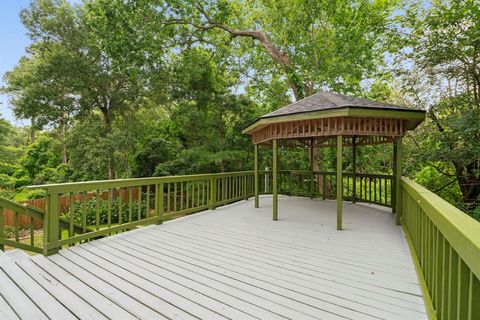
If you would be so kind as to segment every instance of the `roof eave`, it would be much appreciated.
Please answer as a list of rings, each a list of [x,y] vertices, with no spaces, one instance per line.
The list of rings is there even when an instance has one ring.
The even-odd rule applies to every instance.
[[[291,114],[265,117],[265,116],[257,119],[245,128],[242,132],[244,134],[251,134],[258,126],[289,121],[297,121],[346,116],[357,117],[376,117],[385,118],[404,119],[410,121],[409,130],[413,129],[424,120],[426,116],[426,112],[423,110],[410,109],[412,110],[399,109],[395,110],[387,108],[354,107],[353,107],[349,107],[325,109],[326,110],[309,111]]]

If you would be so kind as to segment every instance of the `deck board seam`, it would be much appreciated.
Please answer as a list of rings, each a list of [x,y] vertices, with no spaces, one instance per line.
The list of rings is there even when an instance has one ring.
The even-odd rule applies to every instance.
[[[156,283],[140,275],[136,274],[135,275],[140,277],[146,280],[151,282],[155,285],[159,286],[165,289],[165,290],[177,295],[181,296],[180,294],[176,293],[171,290]],[[218,312],[190,299],[186,297],[182,296],[184,298],[189,301],[193,304],[200,306],[213,312],[218,313]],[[110,261],[110,263],[111,263],[125,270],[125,271],[133,274],[134,273],[125,268],[115,263]],[[97,257],[106,261],[109,261],[95,253],[90,253],[92,254],[97,256]],[[222,302],[211,297],[208,297],[219,302],[220,304]],[[174,306],[180,309],[182,307],[172,304]],[[226,318],[230,317],[220,314],[218,314]],[[248,315],[248,313],[242,312],[243,311],[236,309],[239,311]],[[86,251],[88,251],[87,249],[81,248],[82,249]],[[190,290],[195,291],[194,289],[189,288]],[[200,294],[203,294],[200,292],[196,291],[196,292]],[[169,281],[176,282],[170,279],[169,279]],[[230,305],[223,303],[228,306]],[[251,315],[249,315],[253,317],[255,316]],[[258,319],[260,318],[254,317]],[[204,295],[207,297],[209,296]],[[158,297],[161,299],[163,298]]]
[[[265,289],[260,287],[251,285],[250,283],[233,278],[232,277],[217,273],[211,270],[204,267],[198,266],[193,263],[184,261],[184,260],[167,255],[165,255],[173,259],[184,263],[207,271],[218,276],[224,277],[234,281],[235,282],[240,282],[241,285],[248,286],[256,288],[262,292],[265,292],[274,296],[280,297],[284,299],[290,300],[290,298],[278,294],[270,290]],[[280,303],[267,298],[263,297],[240,288],[237,286],[231,286],[236,288],[256,296],[269,301],[278,305]],[[137,244],[133,244],[142,250],[142,248],[161,255],[162,253],[150,248],[144,248]],[[296,309],[291,307],[285,306],[286,307],[297,312],[299,312],[309,316],[313,316],[313,315],[306,313],[301,310]],[[131,244],[130,242],[126,241],[126,243]],[[308,304],[304,304],[305,306],[309,306]],[[317,308],[314,305],[313,308]],[[299,303],[302,304],[301,300]],[[127,248],[129,247],[125,245]],[[320,310],[322,309],[317,309]]]

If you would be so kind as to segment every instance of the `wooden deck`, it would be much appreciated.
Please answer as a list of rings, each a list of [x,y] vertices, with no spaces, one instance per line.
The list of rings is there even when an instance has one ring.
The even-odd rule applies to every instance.
[[[396,226],[394,217],[389,210],[367,205],[344,203],[344,231],[335,231],[335,202],[293,197],[279,197],[279,222],[271,221],[271,196],[261,197],[261,209],[254,209],[252,200],[240,202],[159,225],[147,227],[62,250],[56,255],[46,258],[40,255],[31,258],[21,253],[6,254],[0,253],[0,318],[5,319],[284,319],[416,319],[427,319],[422,296],[407,243],[400,227]]]

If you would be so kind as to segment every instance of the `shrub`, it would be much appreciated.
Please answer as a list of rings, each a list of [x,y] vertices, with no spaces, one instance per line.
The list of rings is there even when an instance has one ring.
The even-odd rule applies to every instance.
[[[90,226],[96,225],[96,216],[97,198],[86,201],[86,224]],[[99,223],[100,225],[108,223],[108,200],[98,199],[99,215]],[[83,222],[83,212],[82,203],[79,201],[75,201],[74,206],[74,219],[75,223],[81,225]],[[112,200],[111,209],[111,223],[119,223],[119,208],[120,200],[116,199]],[[124,223],[128,221],[129,209],[129,204],[122,201],[122,222]],[[138,220],[138,201],[132,203],[132,221]],[[146,201],[141,201],[141,219],[146,218],[146,207],[147,209]],[[68,220],[70,217],[69,211],[62,216]]]

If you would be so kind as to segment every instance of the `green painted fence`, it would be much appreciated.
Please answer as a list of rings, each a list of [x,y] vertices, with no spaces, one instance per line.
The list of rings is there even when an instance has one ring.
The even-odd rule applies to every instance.
[[[480,318],[480,223],[470,217],[438,196],[410,180],[403,177],[401,183],[400,200],[400,209],[403,227],[412,252],[417,271],[421,278],[422,288],[429,313],[431,319],[445,319],[476,320]]]
[[[254,171],[148,178],[54,184],[30,187],[46,190],[45,207],[46,216],[41,210],[0,198],[0,208],[4,207],[15,211],[17,216],[27,215],[31,221],[40,220],[43,225],[43,240],[35,244],[35,231],[32,225],[28,226],[30,233],[30,242],[21,241],[19,235],[21,229],[25,235],[25,226],[15,225],[15,239],[5,237],[5,227],[0,220],[0,243],[14,247],[47,255],[55,253],[64,246],[70,246],[104,236],[126,231],[142,225],[157,224],[167,220],[249,198],[254,195]],[[283,170],[278,172],[280,194],[334,199],[336,192],[336,174],[332,172],[316,172],[293,170]],[[353,174],[345,173],[343,179],[343,190],[345,199],[391,206],[392,200],[392,176],[387,175]],[[273,180],[271,171],[262,171],[259,175],[259,193],[264,194],[271,193]]]
[[[279,170],[278,175],[279,182],[278,186],[280,194],[303,196],[313,198],[332,199],[336,199],[336,172],[314,172],[302,170]],[[394,198],[392,184],[393,175],[371,174],[363,174],[343,173],[343,199],[349,201],[377,204],[382,206],[391,207]],[[263,170],[260,174],[260,193],[267,194],[271,192],[272,188],[272,172]]]
[[[48,255],[55,253],[64,246],[70,246],[104,236],[132,229],[141,225],[158,224],[165,220],[215,207],[248,198],[253,195],[253,171],[241,172],[164,177],[69,183],[45,185],[32,187],[44,189],[46,193],[46,206],[45,210],[48,214],[44,217],[44,233],[43,254]],[[60,199],[67,197],[67,205],[60,205]]]

